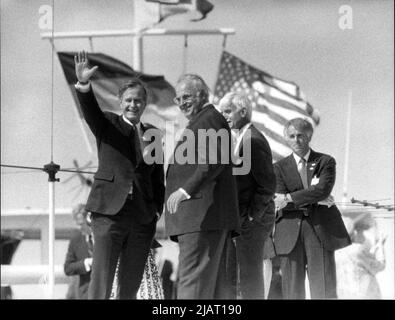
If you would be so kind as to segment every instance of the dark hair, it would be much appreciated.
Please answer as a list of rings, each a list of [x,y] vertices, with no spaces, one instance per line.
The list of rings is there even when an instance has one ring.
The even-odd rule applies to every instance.
[[[314,130],[312,125],[308,120],[301,118],[295,118],[290,120],[285,124],[284,129],[284,133],[285,135],[288,129],[288,128],[292,126],[293,127],[296,129],[308,134],[311,139]]]
[[[139,87],[143,90],[144,94],[145,101],[146,101],[148,96],[146,87],[145,86],[143,82],[138,78],[133,78],[120,86],[118,93],[118,98],[121,99],[125,91],[130,88],[134,88]]]

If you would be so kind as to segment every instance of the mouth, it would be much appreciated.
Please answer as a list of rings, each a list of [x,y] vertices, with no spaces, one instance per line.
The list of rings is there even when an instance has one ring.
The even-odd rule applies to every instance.
[[[192,105],[182,105],[179,107],[182,112],[185,113],[186,113],[190,110],[191,106]]]
[[[125,110],[126,114],[133,115],[135,115],[139,113],[139,110],[135,110],[134,109],[130,110]]]

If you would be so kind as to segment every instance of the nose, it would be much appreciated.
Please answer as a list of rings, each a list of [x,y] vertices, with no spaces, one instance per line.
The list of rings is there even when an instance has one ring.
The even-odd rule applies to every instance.
[[[137,101],[133,100],[130,102],[130,104],[132,107],[136,107],[137,105]]]

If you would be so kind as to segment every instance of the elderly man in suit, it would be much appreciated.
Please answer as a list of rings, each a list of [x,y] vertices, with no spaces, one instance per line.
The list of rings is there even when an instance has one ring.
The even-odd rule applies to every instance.
[[[144,268],[156,228],[156,223],[163,209],[164,191],[164,180],[163,163],[157,163],[149,164],[144,160],[143,151],[147,143],[143,137],[145,132],[153,127],[140,122],[140,118],[145,108],[147,99],[147,92],[142,82],[137,79],[132,79],[119,89],[119,95],[121,115],[108,112],[102,112],[93,93],[89,80],[97,67],[89,68],[88,63],[86,52],[79,52],[75,57],[75,69],[78,82],[76,86],[77,94],[85,120],[96,139],[98,151],[98,168],[85,208],[92,213],[92,226],[94,238],[93,259],[91,278],[88,294],[89,299],[109,299],[117,262],[119,257],[119,299],[135,299],[142,277]],[[154,135],[149,142],[153,143],[152,139],[159,138]]]
[[[177,299],[205,299],[228,298],[226,272],[226,247],[229,242],[231,232],[237,230],[239,225],[237,203],[237,192],[235,180],[232,174],[232,165],[230,161],[230,129],[224,117],[208,102],[209,92],[208,87],[200,76],[192,74],[188,74],[181,77],[177,84],[175,101],[184,115],[189,121],[180,140],[176,145],[173,155],[170,159],[166,175],[166,190],[165,197],[166,201],[165,224],[167,233],[171,238],[179,243],[179,278],[177,292]],[[203,133],[211,133],[208,139],[200,139]],[[182,156],[186,150],[188,160]],[[216,161],[209,161],[212,156],[216,157]],[[221,139],[215,136],[218,133]]]
[[[278,210],[276,218],[275,230],[273,238],[276,254],[281,257],[281,268],[284,299],[305,299],[305,275],[307,270],[310,287],[311,298],[316,299],[336,298],[336,275],[334,251],[347,246],[351,243],[340,213],[335,204],[333,198],[330,194],[334,186],[336,173],[336,163],[334,157],[313,151],[309,146],[313,132],[313,127],[306,119],[296,118],[286,122],[284,129],[284,136],[293,153],[289,156],[277,162],[274,167],[277,182],[275,203]]]
[[[264,244],[273,227],[275,215],[274,196],[276,184],[272,161],[271,149],[264,135],[251,123],[252,109],[251,103],[247,96],[241,93],[229,92],[221,99],[219,106],[230,127],[234,133],[234,154],[240,157],[247,158],[251,162],[249,171],[245,174],[236,175],[238,194],[238,203],[241,222],[241,235],[235,239],[239,281],[239,291],[243,299],[264,299],[264,283],[263,274]],[[244,144],[249,144],[250,148],[244,150]]]

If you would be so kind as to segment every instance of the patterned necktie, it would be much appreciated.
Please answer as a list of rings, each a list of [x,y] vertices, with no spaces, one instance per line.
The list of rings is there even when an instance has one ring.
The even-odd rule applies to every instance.
[[[307,189],[308,187],[307,173],[306,164],[306,160],[303,158],[302,157],[299,161],[298,166],[298,171],[301,178],[304,189]]]

